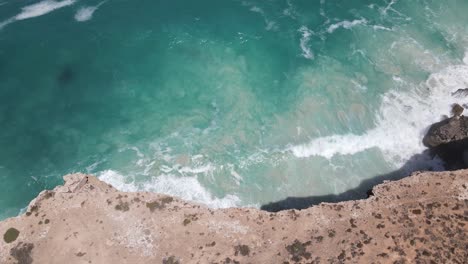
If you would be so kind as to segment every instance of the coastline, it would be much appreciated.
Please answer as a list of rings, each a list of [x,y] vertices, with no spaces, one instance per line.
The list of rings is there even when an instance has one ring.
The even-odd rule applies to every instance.
[[[44,0],[22,1],[0,0],[0,125],[0,177],[3,187],[0,196],[0,264],[68,264],[161,263],[165,264],[316,263],[468,263],[468,116],[462,116],[468,101],[468,0],[443,1],[220,1],[116,1]]]
[[[418,260],[434,260],[439,263],[464,261],[468,229],[466,212],[468,205],[468,169],[450,172],[418,172],[401,180],[381,184],[373,187],[373,195],[367,199],[334,203],[324,203],[302,210],[288,210],[272,213],[252,208],[211,209],[206,206],[155,193],[139,192],[131,193],[119,192],[111,186],[90,175],[76,174],[64,176],[65,184],[57,187],[52,191],[44,191],[31,202],[25,214],[0,222],[0,232],[3,237],[0,247],[0,262],[5,263],[247,263],[334,263],[346,262],[377,263],[409,263]]]

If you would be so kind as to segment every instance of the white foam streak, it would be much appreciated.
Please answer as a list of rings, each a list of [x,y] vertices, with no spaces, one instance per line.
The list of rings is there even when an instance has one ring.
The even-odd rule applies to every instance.
[[[9,18],[11,19],[8,19],[0,23],[0,30],[2,29],[9,24],[14,22],[16,20],[13,18]]]
[[[389,31],[393,31],[392,29],[379,25],[374,25],[373,28],[375,30],[382,30]]]
[[[67,0],[59,1],[49,0],[45,0],[34,4],[23,7],[21,12],[15,16],[8,19],[0,23],[0,31],[6,26],[16,21],[24,20],[44,15],[60,8],[68,6],[73,4],[78,0]]]
[[[346,20],[339,22],[335,24],[330,25],[328,29],[327,30],[328,33],[332,33],[336,30],[340,28],[350,29],[355,26],[365,24],[367,24],[368,21],[364,18],[362,19],[350,21]]]
[[[209,164],[202,166],[193,168],[189,167],[183,167],[178,171],[181,173],[188,173],[195,174],[212,172],[214,169],[214,167]]]
[[[81,22],[87,21],[91,19],[93,14],[97,9],[97,7],[82,7],[76,12],[75,17],[74,15],[76,21]]]
[[[263,9],[259,7],[254,5],[251,3],[243,2],[241,5],[250,7],[249,11],[260,14],[263,18],[265,22],[266,26],[265,28],[267,31],[276,30],[278,29],[276,22],[269,19]]]
[[[74,4],[77,0],[68,0],[58,1],[50,0],[46,0],[22,8],[22,12],[19,14],[15,16],[15,20],[22,20],[40,16],[44,15],[60,8]]]
[[[296,18],[296,11],[294,7],[291,2],[291,0],[287,0],[286,2],[288,6],[287,8],[283,10],[283,15],[290,17],[294,19]]]
[[[240,199],[234,195],[227,195],[222,198],[213,197],[200,183],[195,177],[178,177],[166,174],[151,178],[151,180],[138,184],[134,182],[127,182],[124,180],[129,178],[125,177],[117,172],[112,170],[108,170],[100,173],[98,178],[112,185],[117,189],[121,191],[133,192],[138,191],[146,191],[165,194],[178,197],[182,199],[201,203],[213,208],[223,208],[236,207],[240,205]]]
[[[397,0],[391,0],[390,3],[384,8],[380,10],[382,11],[380,11],[382,15],[386,15],[389,9],[390,10],[394,10],[392,6],[397,3]]]
[[[441,111],[445,109],[447,114],[451,104],[458,100],[450,94],[457,89],[467,87],[468,83],[468,65],[458,65],[449,67],[437,73],[432,74],[426,82],[406,92],[399,92],[395,90],[386,93],[383,97],[376,127],[362,135],[349,134],[345,135],[335,135],[313,139],[308,143],[291,147],[290,149],[295,156],[300,157],[321,156],[329,159],[336,155],[351,155],[375,147],[382,151],[391,163],[400,166],[412,156],[422,152],[425,148],[422,143],[422,138],[426,131],[428,125],[440,120]],[[407,86],[412,84],[404,82],[401,78],[395,77],[395,84]],[[465,64],[468,60],[468,54],[464,59]]]
[[[91,6],[81,7],[76,13],[74,17],[76,21],[81,22],[89,21],[92,17],[95,11],[102,5],[107,1],[104,1],[95,6]]]
[[[307,27],[303,26],[298,31],[302,33],[302,36],[300,40],[300,45],[302,52],[302,56],[308,59],[313,59],[314,57],[314,55],[309,46],[310,37],[312,36],[313,32],[308,29]]]
[[[254,6],[250,8],[250,11],[255,12],[262,14],[264,14],[263,10],[260,8],[256,6]]]

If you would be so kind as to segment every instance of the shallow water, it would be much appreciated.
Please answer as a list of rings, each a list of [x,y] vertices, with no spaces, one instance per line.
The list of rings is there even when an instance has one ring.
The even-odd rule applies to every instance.
[[[343,192],[356,186],[363,180],[393,171],[424,149],[421,140],[428,125],[439,120],[453,102],[465,103],[451,96],[451,92],[468,86],[468,2],[463,0],[433,1],[373,1],[291,0],[259,1],[212,0],[190,1],[174,0],[142,1],[119,0],[97,1],[72,0],[14,1],[2,0],[0,4],[0,175],[2,189],[0,196],[0,218],[15,215],[44,188],[52,188],[62,182],[61,175],[74,172],[92,173],[122,190],[145,190],[166,193],[201,202],[214,207],[257,206],[291,196],[319,195]],[[437,162],[428,158],[419,162],[414,169],[441,168]]]

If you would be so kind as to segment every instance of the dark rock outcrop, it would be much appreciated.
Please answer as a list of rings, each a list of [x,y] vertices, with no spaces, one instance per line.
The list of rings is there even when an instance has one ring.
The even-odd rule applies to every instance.
[[[468,88],[463,88],[465,89],[459,89],[451,94],[452,96],[460,98],[467,97],[468,97]]]
[[[456,116],[434,124],[430,128],[423,140],[424,145],[427,146],[434,155],[438,155],[445,163],[448,170],[460,169],[468,167],[468,162],[464,158],[468,149],[468,117],[462,116]]]
[[[439,122],[432,125],[423,140],[424,145],[429,148],[433,148],[456,141],[459,141],[468,138],[468,117],[460,116],[460,118],[450,118]]]

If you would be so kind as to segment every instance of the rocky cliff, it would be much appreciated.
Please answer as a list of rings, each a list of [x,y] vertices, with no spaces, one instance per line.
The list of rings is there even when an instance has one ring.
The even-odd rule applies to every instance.
[[[432,173],[416,173],[405,179],[376,186],[373,191],[374,195],[368,199],[330,204],[325,203],[300,211],[291,210],[272,213],[250,208],[238,208],[214,210],[201,205],[154,193],[128,193],[120,192],[92,176],[79,174],[64,176],[65,184],[50,191],[44,191],[30,204],[25,214],[0,222],[0,263],[153,263],[371,263],[465,263],[468,258],[468,170],[452,172]]]

